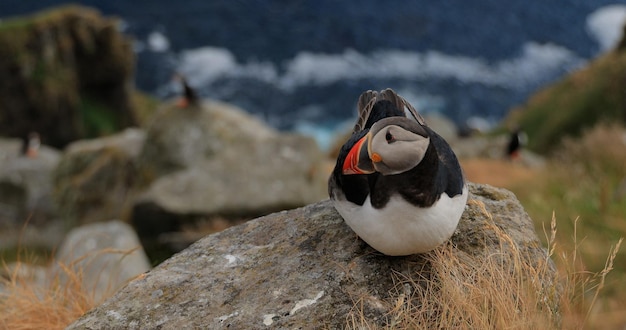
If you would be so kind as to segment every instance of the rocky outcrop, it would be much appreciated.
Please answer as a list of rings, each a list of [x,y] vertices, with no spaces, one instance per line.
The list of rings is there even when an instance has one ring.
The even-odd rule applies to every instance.
[[[326,198],[326,181],[325,158],[313,139],[295,134],[277,132],[258,120],[239,109],[219,102],[205,102],[200,105],[188,108],[180,108],[173,105],[165,106],[148,127],[146,141],[139,157],[140,171],[146,190],[133,205],[132,222],[144,239],[156,238],[161,233],[178,231],[183,224],[201,220],[206,222],[215,217],[231,219],[248,219],[276,211],[298,207]]]
[[[246,152],[254,149],[253,147],[276,138],[280,134],[259,120],[247,114],[243,110],[224,103],[207,101],[200,104],[186,108],[181,108],[174,104],[166,104],[160,109],[147,126],[147,142],[141,152],[139,163],[145,180],[150,181],[176,171],[188,168],[204,160],[218,158],[225,153],[234,152],[244,156]]]
[[[104,221],[114,218],[121,218],[131,203],[131,190],[137,176],[137,158],[145,140],[145,134],[142,130],[133,128],[105,138],[76,141],[68,146],[53,174],[54,190],[55,199],[59,207],[59,212],[68,224],[77,224]]]
[[[72,142],[67,148],[53,174],[54,196],[61,216],[69,226],[121,218],[132,223],[142,238],[142,242],[151,252],[160,249],[164,243],[173,244],[173,250],[166,248],[168,256],[203,236],[193,235],[181,235],[181,227],[203,222],[210,232],[218,220],[220,229],[228,226],[228,222],[239,222],[276,211],[298,207],[321,200],[326,197],[327,161],[313,139],[295,134],[278,132],[238,108],[222,103],[208,101],[191,107],[182,108],[173,103],[164,105],[145,130],[132,128],[108,137]]]
[[[0,77],[0,101],[0,134],[15,137],[25,136],[30,131],[38,131],[46,144],[60,148],[75,140],[111,133],[136,123],[131,97],[134,66],[134,57],[130,40],[119,33],[116,20],[103,17],[94,10],[77,6],[66,6],[27,17],[4,20],[0,23]]]
[[[433,283],[421,280],[428,278],[430,254],[405,257],[387,257],[371,249],[353,233],[327,200],[298,209],[271,214],[207,237],[166,261],[144,276],[133,281],[111,298],[76,321],[68,329],[88,329],[111,328],[138,329],[160,328],[249,329],[344,328],[350,319],[374,326],[390,326],[392,311],[400,301],[397,292],[410,291],[410,283]],[[517,255],[533,264],[541,264],[549,260],[534,231],[532,222],[512,193],[488,186],[470,184],[470,200],[457,230],[446,248],[458,259],[478,264],[496,255],[506,273],[516,268],[511,261]],[[413,282],[398,279],[415,278]],[[437,290],[436,285],[429,290]]]

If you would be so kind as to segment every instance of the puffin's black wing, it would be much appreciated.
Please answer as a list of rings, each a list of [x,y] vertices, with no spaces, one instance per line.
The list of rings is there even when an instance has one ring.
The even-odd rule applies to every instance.
[[[357,103],[358,114],[358,118],[354,128],[354,132],[358,132],[364,130],[369,117],[373,107],[377,100],[378,92],[369,90],[360,95],[359,99]]]
[[[507,146],[507,156],[511,157],[515,152],[519,150],[521,146],[520,137],[519,138],[520,131],[516,130],[516,131],[512,132],[510,136],[508,145]]]
[[[393,90],[388,88],[382,91],[380,95],[379,99],[387,100],[393,103],[395,107],[403,111],[406,107],[411,114],[418,123],[423,126],[427,126],[425,121],[423,118],[413,106],[403,98],[397,94]]]
[[[455,154],[447,142],[439,135],[428,127],[425,127],[431,139],[431,143],[436,150],[439,160],[439,168],[436,179],[436,183],[437,193],[440,194],[444,192],[450,197],[462,194],[464,185],[464,178],[462,170]]]

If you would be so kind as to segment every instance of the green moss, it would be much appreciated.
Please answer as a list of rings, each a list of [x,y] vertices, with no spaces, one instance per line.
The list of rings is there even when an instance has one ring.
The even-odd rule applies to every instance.
[[[96,137],[113,133],[119,130],[120,126],[116,121],[116,117],[111,109],[94,99],[87,96],[81,97],[80,107],[80,111],[82,115],[84,129],[87,137]]]
[[[127,86],[132,77],[134,61],[130,40],[119,33],[115,27],[117,20],[103,17],[95,10],[81,6],[69,5],[54,8],[31,15],[9,19],[0,22],[0,75],[5,77],[0,83],[0,99],[5,100],[0,119],[0,135],[17,136],[26,131],[37,130],[51,146],[62,147],[74,140],[112,133],[122,128],[137,125],[132,92]]]

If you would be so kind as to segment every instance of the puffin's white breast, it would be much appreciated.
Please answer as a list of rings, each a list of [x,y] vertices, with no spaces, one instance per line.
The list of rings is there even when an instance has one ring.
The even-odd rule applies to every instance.
[[[334,200],[335,207],[350,227],[366,242],[375,249],[387,255],[396,256],[427,252],[435,248],[450,238],[454,232],[465,208],[468,195],[467,187],[464,187],[462,194],[451,198],[444,192],[437,202],[430,207],[422,208],[411,204],[398,195],[392,196],[388,203],[383,208],[377,209],[371,205],[369,195],[362,206],[357,205],[346,200]]]

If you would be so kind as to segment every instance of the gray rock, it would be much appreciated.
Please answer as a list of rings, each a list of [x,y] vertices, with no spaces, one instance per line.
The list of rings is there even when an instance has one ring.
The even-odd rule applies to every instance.
[[[127,128],[116,134],[94,139],[79,140],[68,145],[65,151],[70,154],[80,152],[84,152],[88,151],[97,152],[109,147],[114,147],[121,150],[133,159],[138,157],[144,145],[146,134],[142,129],[136,128]]]
[[[137,174],[137,158],[145,139],[145,133],[138,129],[128,129],[118,134],[103,138],[77,141],[69,145],[53,175],[55,190],[54,196],[59,208],[59,212],[68,223],[72,224],[88,223],[108,220],[114,218],[121,218],[127,206],[128,200],[131,195],[130,187],[134,184]]]
[[[298,207],[324,199],[326,195],[326,175],[316,175],[316,169],[322,157],[316,144],[312,139],[296,135],[283,134],[281,138],[252,145],[245,149],[231,149],[220,156],[202,161],[187,169],[162,177],[152,184],[143,200],[149,200],[170,212],[179,214],[198,213],[213,215],[257,216],[271,212]]]
[[[125,284],[131,279],[151,269],[149,262],[136,234],[130,226],[120,221],[110,221],[94,224],[84,225],[70,231],[58,251],[56,257],[56,264],[51,271],[51,275],[58,275],[63,282],[67,280],[66,273],[57,265],[63,265],[73,269],[82,276],[82,284],[87,292],[92,292],[97,300],[114,292]]]
[[[313,139],[295,134],[277,132],[258,120],[231,106],[214,102],[205,102],[200,106],[189,108],[165,108],[156,118],[148,129],[148,138],[140,157],[141,175],[151,178],[148,190],[134,201],[132,221],[141,237],[151,239],[163,233],[176,231],[184,224],[217,217],[237,220],[248,219],[280,210],[298,207],[325,199],[327,176],[323,154]]]
[[[54,217],[56,212],[52,197],[52,188],[51,173],[58,164],[60,157],[60,152],[55,149],[45,146],[41,146],[36,158],[25,157],[21,153],[22,140],[17,139],[0,139],[0,228],[7,230],[13,227],[21,228],[26,221],[35,224],[42,224]]]
[[[146,329],[160,328],[169,329],[252,329],[345,328],[349,315],[357,309],[364,321],[381,326],[389,322],[389,315],[397,300],[393,293],[399,289],[393,279],[422,273],[428,267],[428,256],[388,257],[376,252],[356,237],[327,200],[298,209],[272,214],[206,237],[164,262],[146,275],[131,282],[114,296],[73,323],[68,329],[99,329],[103,328]],[[451,241],[460,257],[469,255],[481,258],[496,254],[506,263],[506,254],[516,250],[531,261],[544,262],[547,256],[534,231],[532,222],[512,193],[488,186],[470,184],[470,202]],[[499,229],[508,234],[511,240],[503,243],[498,237]],[[507,244],[515,247],[505,250]]]
[[[52,197],[53,188],[51,176],[61,157],[61,153],[57,150],[44,145],[39,148],[37,157],[33,158],[27,157],[21,154],[22,141],[18,139],[0,139],[0,250],[29,249],[43,248],[51,250],[59,244],[65,234],[57,215],[57,210]]]
[[[224,151],[261,143],[267,139],[276,137],[278,133],[263,123],[238,108],[219,102],[205,101],[201,106],[181,109],[170,104],[165,105],[155,116],[147,128],[147,141],[140,155],[140,166],[142,174],[144,180],[149,182],[162,176],[191,166],[202,160],[220,155]]]

